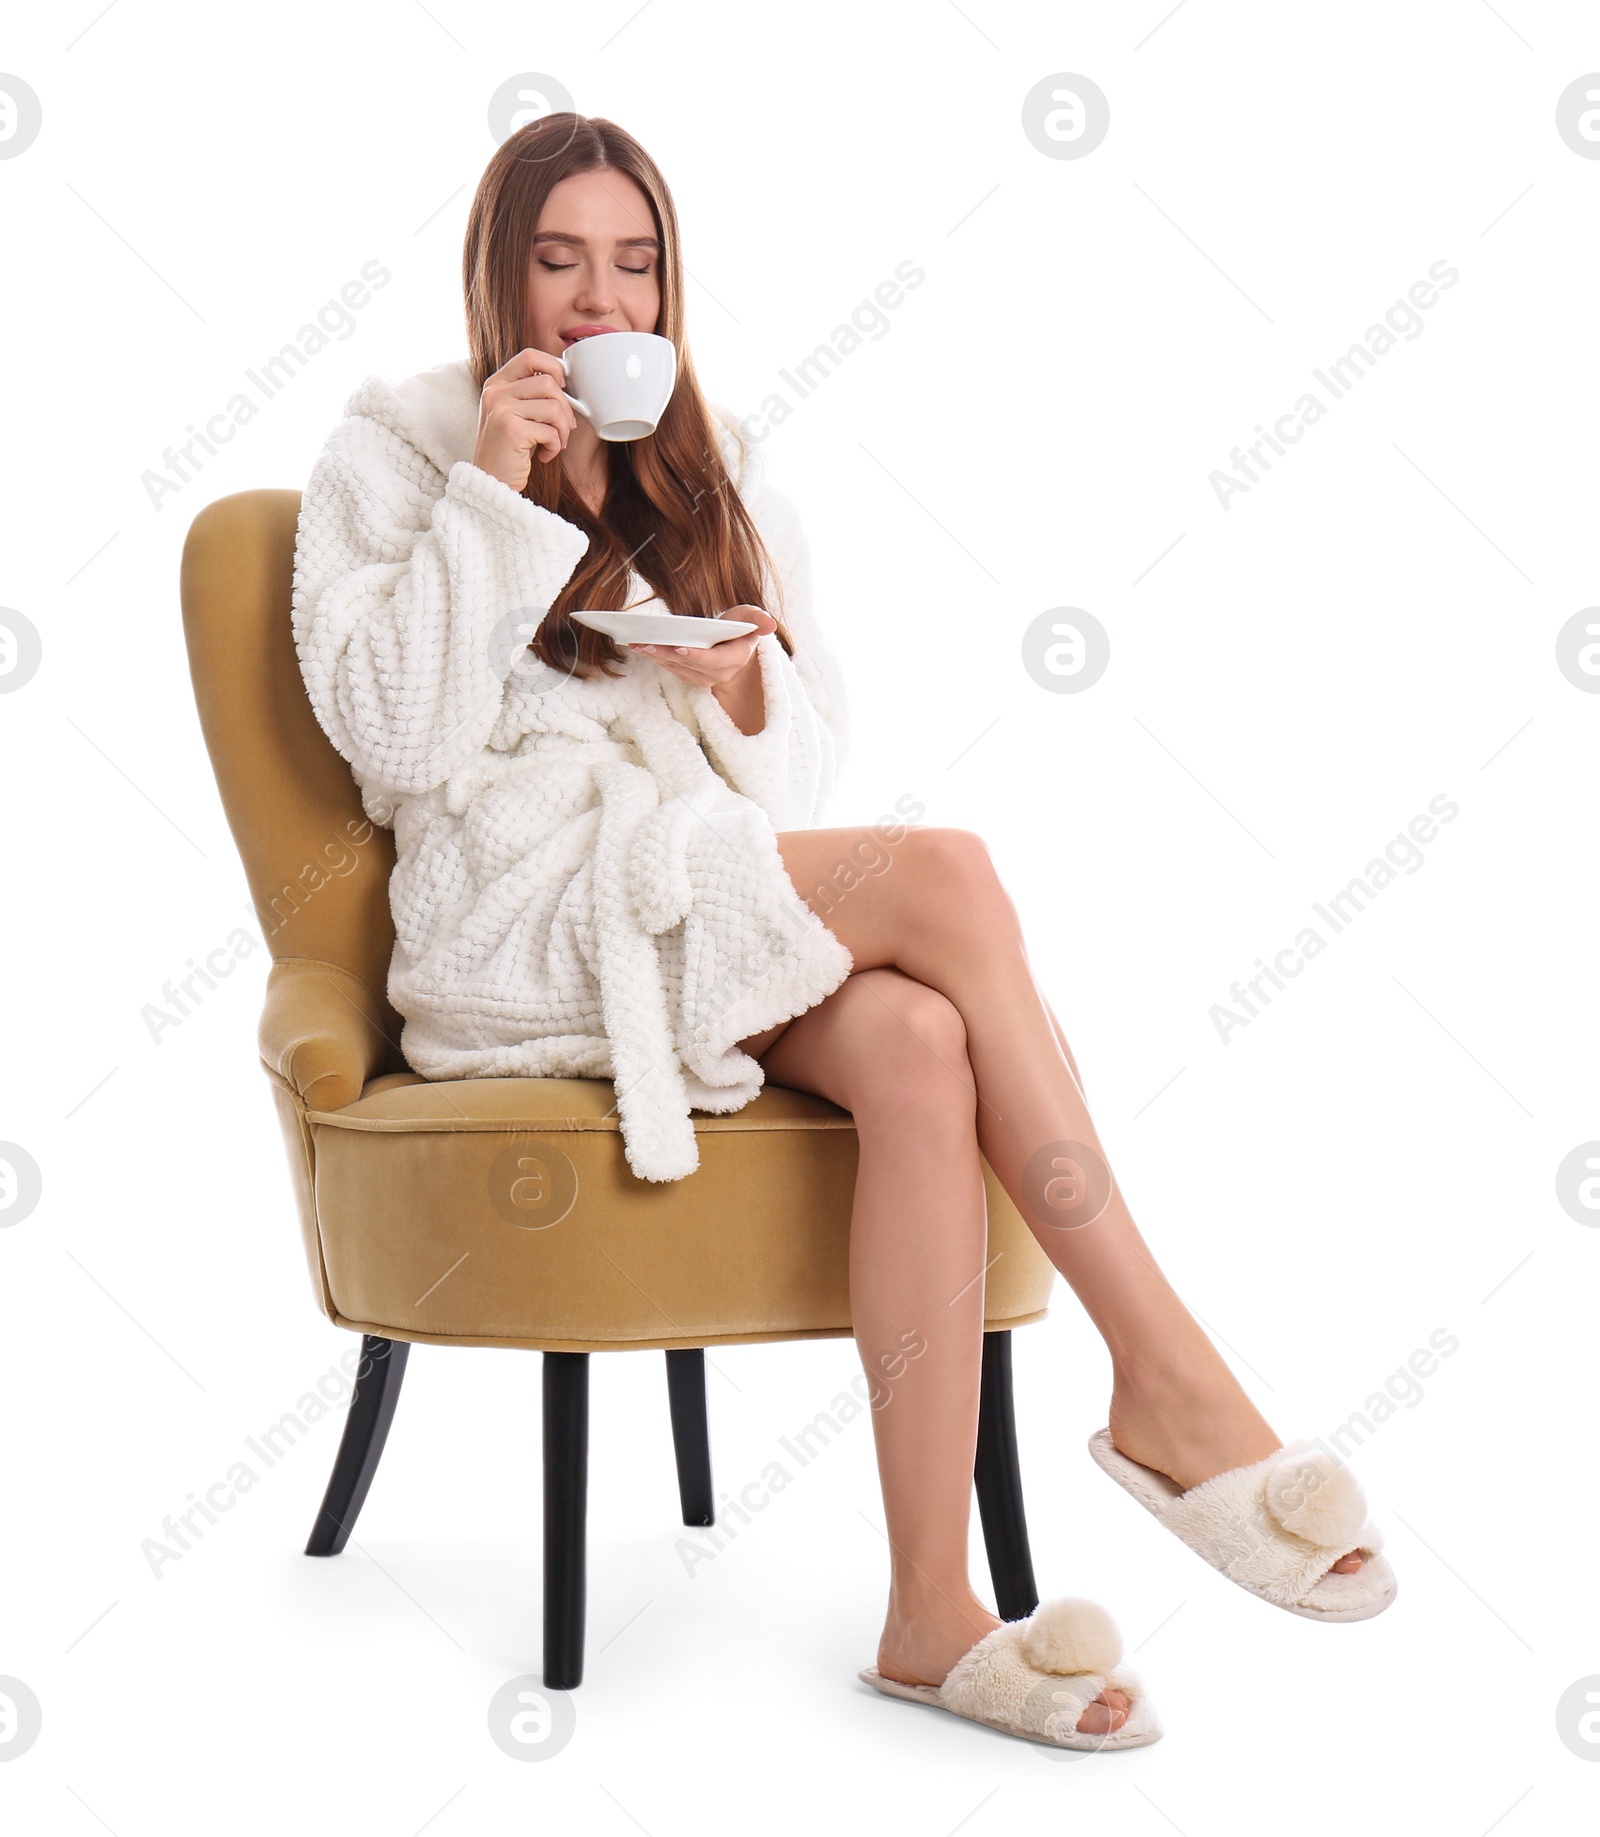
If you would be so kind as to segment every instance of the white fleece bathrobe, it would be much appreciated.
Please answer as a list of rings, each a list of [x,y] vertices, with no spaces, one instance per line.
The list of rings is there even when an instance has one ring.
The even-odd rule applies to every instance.
[[[762,602],[783,616],[796,650],[791,660],[771,633],[757,641],[766,724],[744,736],[708,689],[682,683],[648,658],[629,652],[623,676],[580,679],[544,666],[526,642],[586,550],[586,534],[471,464],[479,402],[467,362],[458,360],[394,385],[375,375],[356,390],[311,472],[299,517],[292,626],[307,691],[322,728],[353,769],[369,818],[395,831],[397,854],[389,895],[397,934],[388,983],[407,1063],[429,1080],[518,1075],[613,1078],[628,1164],[640,1179],[676,1181],[699,1165],[690,1111],[736,1112],[760,1090],[764,1070],[734,1042],[813,1007],[851,973],[851,954],[795,892],[776,847],[775,832],[818,823],[847,744],[847,710],[838,666],[811,614],[807,542],[790,503],[765,480],[764,454],[715,409],[727,467],[772,556],[784,599]],[[632,572],[622,605],[649,599],[650,586]]]

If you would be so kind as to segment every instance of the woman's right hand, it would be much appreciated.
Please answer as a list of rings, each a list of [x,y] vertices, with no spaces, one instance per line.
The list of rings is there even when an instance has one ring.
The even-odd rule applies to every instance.
[[[522,350],[486,380],[481,391],[479,419],[472,463],[521,493],[528,482],[535,448],[544,464],[566,448],[578,416],[563,394],[566,373],[558,359],[531,346]]]

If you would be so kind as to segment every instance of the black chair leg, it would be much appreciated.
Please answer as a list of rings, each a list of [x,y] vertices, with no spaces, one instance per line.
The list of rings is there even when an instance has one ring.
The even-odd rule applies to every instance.
[[[553,1689],[571,1690],[581,1683],[583,1673],[586,1605],[586,1513],[589,1377],[589,1354],[545,1351],[542,1356],[544,1507],[544,1684]]]
[[[1009,1329],[984,1333],[980,1411],[975,1471],[979,1507],[999,1616],[1007,1621],[1025,1618],[1038,1606],[1022,1493],[1015,1426],[1011,1336]]]
[[[704,1351],[700,1348],[666,1350],[669,1402],[683,1524],[708,1527],[715,1522],[711,1472]]]
[[[380,1460],[397,1404],[411,1344],[372,1334],[363,1335],[362,1356],[334,1468],[305,1553],[314,1556],[333,1556],[343,1551],[363,1505]]]

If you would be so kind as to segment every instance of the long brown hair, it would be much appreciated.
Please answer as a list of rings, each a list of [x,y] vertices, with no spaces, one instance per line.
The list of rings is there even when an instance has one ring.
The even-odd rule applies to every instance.
[[[487,166],[472,203],[464,244],[463,277],[472,374],[478,387],[527,344],[528,267],[541,211],[553,187],[574,174],[611,167],[634,179],[651,203],[659,243],[660,310],[655,330],[676,347],[678,381],[655,433],[631,442],[609,443],[609,487],[601,520],[591,515],[567,477],[561,457],[533,462],[523,496],[571,522],[589,537],[589,547],[542,621],[530,648],[550,666],[580,675],[613,674],[626,655],[606,636],[571,620],[571,610],[617,608],[632,566],[673,613],[710,617],[738,604],[763,605],[763,569],[771,560],[722,460],[717,426],[698,384],[684,334],[684,285],[679,227],[670,192],[657,166],[635,139],[609,120],[562,111],[548,115],[508,136]],[[778,608],[768,605],[785,651],[794,650]]]

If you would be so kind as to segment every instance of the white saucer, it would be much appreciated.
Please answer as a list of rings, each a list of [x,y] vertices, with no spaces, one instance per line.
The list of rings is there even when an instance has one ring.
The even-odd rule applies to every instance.
[[[575,611],[571,615],[574,620],[603,633],[619,643],[653,643],[696,648],[709,648],[729,638],[749,633],[758,629],[753,622],[729,619],[683,617],[666,613],[615,610]]]

